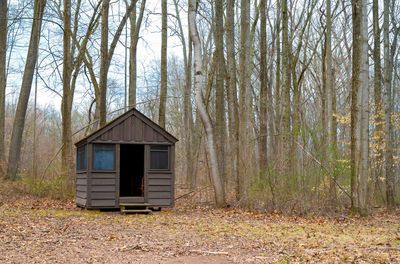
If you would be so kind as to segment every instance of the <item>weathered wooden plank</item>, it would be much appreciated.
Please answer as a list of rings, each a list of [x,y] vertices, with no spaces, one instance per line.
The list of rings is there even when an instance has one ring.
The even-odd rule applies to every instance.
[[[102,185],[100,186],[92,185],[92,192],[115,192],[116,188],[116,186],[114,185]]]
[[[153,198],[162,199],[166,198],[170,199],[172,198],[171,196],[171,192],[149,192],[148,197],[148,198],[152,199]]]
[[[87,186],[85,185],[77,185],[76,188],[77,193],[78,191],[81,192],[86,192],[87,190]]]
[[[79,173],[81,174],[76,174],[76,179],[86,179],[87,178],[87,174],[85,173]]]
[[[114,192],[94,192],[92,191],[91,195],[91,199],[115,199],[116,197],[116,193]]]
[[[148,199],[148,203],[152,206],[167,206],[171,205],[171,199]]]
[[[115,179],[101,179],[95,178],[93,179],[92,180],[92,186],[95,185],[115,185]]]
[[[116,205],[116,201],[113,199],[109,199],[111,200],[91,200],[91,206],[94,207],[115,207]]]
[[[85,199],[87,198],[87,192],[79,191],[77,191],[76,196],[80,198]]]
[[[164,185],[166,186],[148,186],[148,191],[151,192],[160,192],[167,191],[169,192],[171,188],[169,185]]]
[[[167,185],[171,185],[171,179],[149,179],[148,181],[149,185],[163,185],[163,186]]]
[[[87,200],[79,197],[76,197],[76,202],[77,204],[82,206],[86,206]]]
[[[77,185],[87,185],[87,179],[77,179],[76,182]]]
[[[144,140],[143,135],[143,122],[137,118],[135,117],[133,118],[134,136],[134,140],[137,141],[142,141]]]
[[[149,171],[148,178],[151,179],[171,179],[172,177],[172,176],[171,172],[163,174],[157,173],[150,173]]]
[[[154,141],[153,136],[153,129],[150,127],[146,125],[144,127],[144,139],[147,141],[152,142]]]
[[[112,179],[116,178],[116,173],[104,172],[93,172],[91,176],[93,180],[94,179]]]

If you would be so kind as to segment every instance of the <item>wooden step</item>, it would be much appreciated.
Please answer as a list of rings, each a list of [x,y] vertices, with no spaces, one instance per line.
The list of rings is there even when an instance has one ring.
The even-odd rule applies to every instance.
[[[148,208],[150,204],[146,203],[120,203],[120,211],[125,214],[128,213],[145,213],[147,214],[153,212]]]
[[[141,213],[148,214],[152,212],[150,209],[124,209],[122,210],[121,208],[121,213],[125,214],[130,213]]]
[[[120,206],[134,206],[143,207],[145,206],[147,207],[151,204],[145,203],[120,203]]]

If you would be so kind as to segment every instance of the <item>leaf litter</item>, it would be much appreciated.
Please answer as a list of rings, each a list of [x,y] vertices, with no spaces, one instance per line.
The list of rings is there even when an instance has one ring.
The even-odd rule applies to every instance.
[[[400,214],[389,214],[378,212],[367,218],[347,217],[304,217],[248,212],[237,209],[183,208],[179,207],[147,215],[122,215],[117,212],[103,212],[77,209],[72,201],[68,202],[27,196],[8,197],[0,195],[0,263],[400,263]]]

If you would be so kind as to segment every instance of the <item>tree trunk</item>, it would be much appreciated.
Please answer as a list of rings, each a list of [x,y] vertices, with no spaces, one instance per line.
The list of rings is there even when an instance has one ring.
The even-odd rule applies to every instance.
[[[137,97],[136,99],[137,81],[137,46],[139,38],[139,35],[143,17],[146,1],[147,0],[142,0],[138,19],[137,20],[136,4],[132,11],[130,15],[130,39],[129,70],[129,97],[128,104],[129,108],[136,107],[136,103]],[[136,0],[131,1],[137,3]]]
[[[192,42],[190,36],[188,41],[189,51],[187,49],[187,45],[186,41],[179,9],[178,0],[174,0],[175,12],[176,17],[179,29],[179,37],[181,41],[182,47],[182,53],[184,61],[185,75],[183,110],[184,127],[185,145],[186,181],[189,186],[190,190],[194,190],[196,186],[196,181],[195,174],[193,170],[193,152],[192,148],[193,144],[192,136],[193,132],[193,127],[192,106],[191,99],[192,77]]]
[[[291,50],[289,40],[288,15],[288,11],[287,0],[283,0],[281,9],[282,15],[282,95],[281,99],[282,111],[282,119],[281,142],[280,146],[281,150],[280,164],[281,168],[279,168],[289,174],[288,170],[283,168],[289,160],[290,136],[290,125],[291,107],[290,103],[291,77],[291,73],[289,61],[290,51]]]
[[[216,99],[215,102],[216,116],[215,125],[216,143],[217,151],[220,173],[221,177],[225,180],[225,122],[225,114],[224,85],[224,79],[225,73],[224,64],[225,66],[224,57],[224,45],[223,30],[224,32],[223,23],[224,12],[223,7],[223,1],[219,0],[214,2],[214,9],[215,13],[214,17],[215,21],[214,37],[215,41],[215,51],[214,53],[216,65],[216,76],[215,95]]]
[[[161,60],[161,70],[160,91],[159,114],[159,122],[158,122],[161,127],[165,128],[166,110],[167,88],[168,81],[167,70],[167,14],[167,0],[162,0],[162,27]]]
[[[374,116],[375,126],[374,137],[376,146],[375,149],[376,154],[375,163],[376,168],[374,174],[375,174],[374,181],[374,195],[376,198],[380,197],[380,188],[379,179],[382,173],[383,155],[384,142],[383,123],[382,100],[381,92],[382,88],[381,56],[380,52],[380,33],[381,31],[379,27],[379,7],[378,0],[373,0],[373,23],[374,45],[373,53],[374,67],[374,80],[373,84],[374,88],[375,118]]]
[[[102,4],[101,15],[101,32],[100,55],[100,71],[99,82],[100,96],[99,100],[96,100],[96,113],[99,115],[100,127],[102,127],[106,124],[107,112],[106,98],[107,94],[108,65],[109,58],[108,49],[108,32],[109,34],[108,25],[108,16],[109,12],[110,0],[103,0]]]
[[[368,64],[367,19],[366,4],[365,0],[352,0],[353,12],[353,58],[352,81],[351,124],[351,187],[352,209],[363,215],[367,215],[367,195],[368,165],[368,90]]]
[[[335,167],[335,144],[336,146],[334,134],[335,134],[333,123],[333,101],[334,85],[333,80],[332,57],[332,49],[331,45],[332,31],[332,23],[331,0],[326,0],[326,22],[325,45],[325,62],[324,60],[325,68],[325,84],[326,106],[326,134],[326,147],[327,154],[326,158],[327,162],[327,167],[329,171],[330,176],[330,196],[333,203],[336,201],[336,187],[335,183],[336,179],[334,171]]]
[[[238,166],[239,162],[239,118],[238,105],[237,92],[236,77],[237,79],[236,70],[235,40],[234,19],[235,15],[234,11],[235,5],[235,0],[227,0],[226,25],[226,38],[227,60],[228,92],[227,90],[228,106],[229,134],[231,145],[231,167],[231,171],[230,173],[234,183],[235,183],[235,189],[236,199],[239,199],[240,196],[238,186],[239,188],[239,170]]]
[[[240,37],[239,72],[240,85],[239,96],[239,149],[245,153],[248,146],[247,142],[249,136],[250,114],[249,116],[250,102],[248,95],[250,91],[249,87],[250,83],[250,75],[249,71],[251,67],[250,64],[250,54],[251,50],[250,43],[250,0],[241,0]],[[247,197],[247,186],[249,182],[246,168],[248,160],[240,157],[238,169],[239,169],[239,196],[242,204],[246,203]]]
[[[6,73],[6,68],[7,38],[7,26],[8,22],[7,15],[8,11],[7,8],[7,0],[0,0],[0,175],[3,175],[3,172],[5,164],[5,107]]]
[[[210,117],[207,111],[206,106],[204,103],[203,94],[204,78],[200,38],[197,30],[196,19],[196,0],[189,0],[189,25],[190,35],[193,41],[195,74],[194,78],[194,82],[196,93],[196,103],[202,123],[204,127],[206,135],[206,146],[211,172],[211,179],[214,189],[216,205],[218,207],[225,207],[226,205],[224,188],[222,179],[219,173],[218,162],[214,139],[214,133]]]
[[[384,6],[383,39],[384,45],[384,81],[385,103],[385,159],[386,181],[386,197],[387,209],[390,211],[395,208],[395,180],[394,173],[393,150],[393,143],[392,136],[393,130],[391,118],[393,111],[392,88],[393,55],[391,57],[389,38],[389,5],[392,1],[386,0],[383,2]]]
[[[19,164],[22,145],[22,137],[25,124],[25,119],[32,83],[36,63],[38,56],[40,38],[40,34],[43,16],[46,3],[46,0],[36,0],[34,4],[34,11],[31,34],[25,67],[22,79],[22,83],[15,116],[13,126],[10,147],[8,164],[7,175],[8,178],[13,180],[17,179],[17,175]]]
[[[268,91],[267,82],[267,64],[266,59],[267,55],[266,26],[266,5],[265,0],[261,0],[259,5],[260,13],[260,41],[259,39],[260,47],[260,100],[259,98],[260,105],[260,109],[259,122],[260,126],[259,139],[260,144],[259,151],[260,167],[261,173],[264,173],[267,168],[267,135],[268,127],[267,116],[268,112],[267,101],[267,89]]]
[[[71,0],[64,0],[63,3],[64,8],[63,17],[64,28],[63,35],[63,90],[61,110],[62,116],[62,133],[61,172],[63,177],[68,181],[67,187],[72,190],[73,182],[73,163],[74,165],[72,149],[73,149],[71,115],[72,108],[73,96],[71,88],[72,63],[71,42]]]

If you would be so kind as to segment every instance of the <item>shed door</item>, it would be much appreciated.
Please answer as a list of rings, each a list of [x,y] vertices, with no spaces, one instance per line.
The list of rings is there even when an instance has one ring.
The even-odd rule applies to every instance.
[[[145,180],[144,173],[144,145],[121,144],[120,147],[120,198],[129,197],[143,197],[143,199],[135,200],[137,202],[144,201],[145,186],[144,181]],[[120,201],[124,201],[124,199],[120,199]]]

